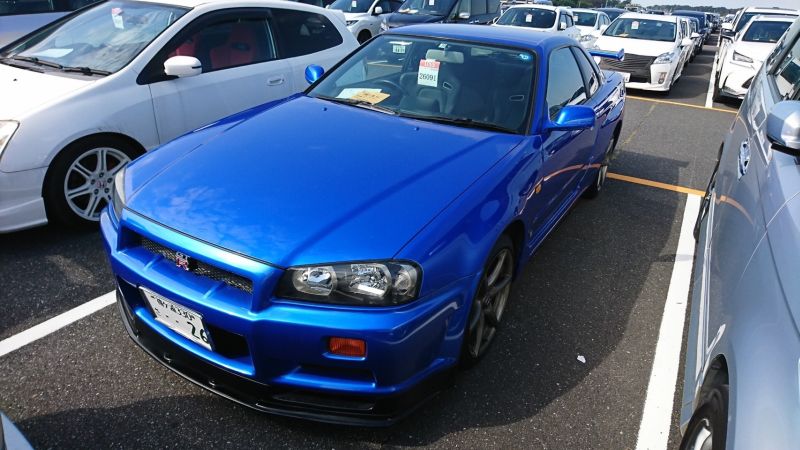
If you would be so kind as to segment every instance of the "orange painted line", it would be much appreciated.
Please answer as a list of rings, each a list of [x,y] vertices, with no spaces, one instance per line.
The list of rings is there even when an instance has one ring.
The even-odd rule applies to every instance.
[[[626,98],[631,99],[664,104],[687,107],[705,110],[709,110],[728,113],[731,114],[736,114],[739,112],[736,110],[730,110],[712,107],[706,107],[702,105],[697,105],[685,103],[666,100],[661,100],[635,96],[627,95]]]
[[[608,172],[607,177],[613,179],[656,188],[697,196],[704,196],[706,192],[691,188],[654,181],[620,174],[612,173]]]

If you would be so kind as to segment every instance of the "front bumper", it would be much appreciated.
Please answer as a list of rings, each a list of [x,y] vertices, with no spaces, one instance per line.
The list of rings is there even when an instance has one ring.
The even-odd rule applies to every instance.
[[[673,74],[676,68],[671,64],[654,64],[650,66],[650,80],[638,82],[630,81],[626,83],[626,88],[654,91],[666,91],[670,90]]]
[[[192,239],[125,210],[121,226],[107,214],[101,216],[101,228],[117,281],[119,305],[126,327],[134,341],[158,361],[182,376],[218,394],[260,411],[333,423],[384,426],[399,420],[436,392],[458,360],[466,310],[474,282],[473,276],[460,280],[438,293],[403,306],[388,308],[353,308],[308,304],[272,298],[271,294],[283,271]],[[201,314],[216,348],[209,350],[183,337],[156,321],[139,292],[138,287],[145,287]],[[151,254],[136,245],[134,235],[144,236],[204,262],[253,280],[252,294],[180,269],[162,257]],[[328,354],[327,341],[332,335],[366,340],[367,357],[351,358]]]
[[[47,224],[47,219],[44,202],[42,195],[42,189],[47,168],[41,168],[16,172],[0,172],[0,233],[10,232]]]
[[[758,71],[753,64],[738,64],[728,61],[720,72],[720,93],[725,96],[743,99],[747,93],[754,77]]]

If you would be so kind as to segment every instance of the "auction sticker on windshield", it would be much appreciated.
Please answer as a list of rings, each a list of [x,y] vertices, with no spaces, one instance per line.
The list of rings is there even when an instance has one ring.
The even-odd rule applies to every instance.
[[[427,59],[420,60],[418,75],[418,85],[422,85],[436,87],[438,86],[438,78],[440,63],[439,61]]]
[[[144,288],[139,288],[147,301],[155,315],[155,319],[179,334],[211,351],[212,349],[209,340],[207,331],[205,328],[200,314],[188,308],[182,306],[164,297]]]

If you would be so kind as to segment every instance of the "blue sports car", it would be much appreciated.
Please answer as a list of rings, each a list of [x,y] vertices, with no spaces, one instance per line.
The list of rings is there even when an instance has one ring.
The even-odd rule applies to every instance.
[[[138,345],[170,369],[211,391],[261,411],[336,423],[383,425],[393,423],[431,395],[456,366],[475,364],[491,345],[501,327],[513,277],[579,197],[598,195],[622,126],[625,91],[620,75],[601,72],[590,55],[570,38],[524,30],[463,25],[420,25],[400,28],[372,39],[324,75],[317,65],[306,69],[311,86],[302,94],[248,110],[189,133],[136,160],[116,176],[113,203],[101,216],[102,232],[117,283],[119,308],[129,334]]]

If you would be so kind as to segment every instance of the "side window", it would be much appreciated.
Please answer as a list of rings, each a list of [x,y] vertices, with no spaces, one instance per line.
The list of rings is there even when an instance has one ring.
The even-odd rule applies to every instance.
[[[771,75],[779,93],[781,99],[800,99],[800,37],[797,37],[792,47],[785,55],[783,60],[778,63]]]
[[[574,26],[574,24],[572,16],[567,15],[566,18],[566,23],[568,28]]]
[[[500,12],[500,8],[501,2],[500,0],[488,0],[487,7],[488,13],[491,14],[496,14]]]
[[[548,75],[546,99],[550,118],[554,119],[560,110],[565,106],[583,103],[587,98],[584,80],[578,65],[569,47],[564,47],[551,52],[548,63]]]
[[[390,0],[391,7],[391,11],[394,12],[399,10],[404,2],[402,1],[400,1]]]
[[[575,47],[571,47],[577,60],[585,80],[588,91],[588,96],[592,97],[599,88],[600,82],[599,75],[594,66],[585,55],[583,51]]]
[[[475,16],[487,14],[487,7],[486,0],[471,0],[471,15]]]
[[[564,29],[567,28],[566,16],[567,15],[563,13],[559,13],[559,27],[560,29]]]
[[[163,68],[163,61],[173,56],[192,56],[200,60],[204,73],[241,66],[264,62],[276,58],[276,51],[267,20],[263,17],[246,16],[244,17],[232,17],[210,22],[206,21],[190,26],[187,33],[182,33],[181,38],[168,44],[166,55],[159,66]]]
[[[323,15],[309,12],[281,9],[273,9],[273,17],[280,54],[281,58],[290,58],[319,52],[342,44],[343,40],[335,26]]]

